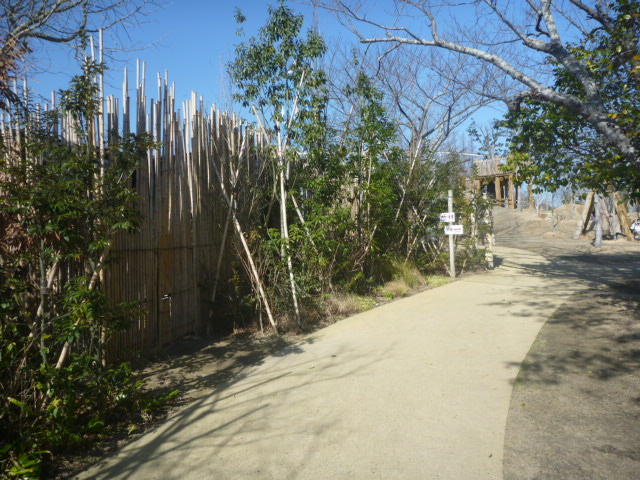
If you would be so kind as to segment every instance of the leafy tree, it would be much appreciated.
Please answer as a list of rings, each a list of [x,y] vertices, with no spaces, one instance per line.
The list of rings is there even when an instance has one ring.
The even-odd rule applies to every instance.
[[[427,269],[442,269],[437,257],[442,254],[442,241],[433,250],[425,240],[444,237],[438,226],[438,214],[446,205],[446,189],[455,187],[461,207],[470,203],[464,196],[460,164],[455,160],[437,161],[427,147],[405,151],[399,146],[398,125],[392,121],[384,105],[384,96],[360,67],[352,82],[339,92],[341,102],[351,112],[345,117],[337,116],[328,94],[326,74],[316,67],[325,52],[324,42],[313,30],[304,37],[300,34],[304,21],[282,1],[275,7],[269,7],[269,19],[257,36],[238,46],[236,59],[228,67],[238,89],[236,98],[256,116],[257,129],[270,140],[266,155],[269,173],[254,192],[267,207],[247,222],[253,225],[248,235],[268,292],[282,319],[292,309],[298,319],[302,308],[314,308],[323,294],[334,290],[368,291],[381,282],[390,280],[397,265],[419,261]],[[278,216],[273,215],[271,206],[277,203],[280,207]]]
[[[397,135],[396,126],[389,121],[387,113],[382,103],[383,94],[375,88],[370,78],[361,72],[357,75],[354,87],[347,87],[346,93],[355,106],[355,118],[345,131],[347,151],[347,162],[353,187],[353,206],[358,249],[355,258],[355,266],[366,274],[371,273],[370,265],[373,254],[383,250],[389,243],[389,238],[394,237],[394,207],[400,202],[399,192],[392,171],[392,161],[400,155],[400,151],[392,147]]]
[[[326,48],[323,40],[316,32],[309,31],[305,39],[301,35],[303,17],[294,13],[283,0],[275,7],[269,7],[269,16],[266,24],[260,30],[259,35],[236,47],[236,59],[229,66],[229,71],[239,91],[235,96],[246,107],[251,107],[263,132],[272,142],[277,180],[278,200],[280,207],[279,229],[280,233],[278,241],[282,258],[287,266],[291,297],[296,319],[300,325],[299,305],[290,244],[288,207],[291,194],[290,190],[292,165],[296,160],[296,149],[300,146],[305,124],[314,118],[315,112],[323,106],[322,88],[325,81],[324,73],[315,68],[314,62],[324,54]],[[236,19],[242,21],[244,16],[237,14]]]
[[[568,185],[575,189],[586,188],[602,192],[611,188],[624,191],[637,198],[640,194],[640,170],[619,149],[610,147],[585,118],[566,107],[536,100],[526,100],[519,108],[509,113],[505,122],[513,131],[511,164],[518,169],[520,176],[542,187],[552,190]],[[600,95],[610,114],[610,118],[620,126],[636,147],[640,147],[639,125],[640,121],[640,51],[638,45],[640,38],[640,6],[635,2],[620,1],[613,7],[616,14],[615,20],[607,31],[596,29],[585,36],[581,43],[572,48],[573,54],[584,63],[601,86]],[[553,62],[557,90],[585,99],[584,89],[561,63]]]

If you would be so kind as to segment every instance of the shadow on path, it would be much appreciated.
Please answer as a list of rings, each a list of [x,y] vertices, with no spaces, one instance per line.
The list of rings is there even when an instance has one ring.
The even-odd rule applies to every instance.
[[[549,256],[550,264],[527,264],[519,266],[532,273],[551,277],[560,282],[576,283],[587,288],[575,291],[544,325],[523,363],[514,385],[505,437],[504,480],[527,480],[550,479],[577,480],[590,479],[625,480],[638,477],[640,466],[640,261],[638,254],[612,252],[593,254],[563,254]],[[536,299],[529,301],[535,306]]]
[[[213,345],[197,350],[193,355],[185,354],[167,360],[167,365],[156,364],[157,371],[147,371],[147,375],[156,377],[167,368],[166,381],[173,386],[186,390],[190,402],[174,413],[169,420],[125,447],[116,454],[75,478],[108,479],[140,478],[139,470],[147,463],[163,457],[163,470],[151,478],[180,478],[179,472],[188,467],[207,474],[207,478],[222,478],[217,470],[226,447],[248,447],[253,443],[266,440],[278,442],[281,437],[321,438],[321,434],[341,420],[329,412],[311,422],[304,422],[305,417],[297,418],[304,409],[294,411],[289,408],[294,403],[312,404],[306,393],[310,384],[335,381],[340,378],[355,378],[378,360],[365,359],[345,349],[321,359],[298,356],[315,341],[311,336],[301,341],[291,342],[281,338],[266,339],[259,351],[249,349],[257,347],[252,339],[235,341],[234,345],[220,346]],[[313,443],[301,447],[299,456],[289,462],[287,478],[295,478],[297,473],[314,453]],[[272,421],[287,416],[286,429],[273,427],[284,423]],[[243,468],[251,468],[249,457],[246,465],[238,465],[238,472],[247,475]],[[228,360],[226,367],[221,368],[212,359]],[[310,377],[307,371],[318,368],[317,375]],[[380,352],[379,359],[384,357],[385,352]],[[281,408],[284,403],[289,409]]]

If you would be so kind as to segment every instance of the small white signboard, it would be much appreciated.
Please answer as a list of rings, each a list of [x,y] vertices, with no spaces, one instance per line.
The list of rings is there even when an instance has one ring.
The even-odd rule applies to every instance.
[[[462,235],[463,233],[463,225],[446,225],[444,230],[446,235]]]
[[[440,222],[452,223],[455,222],[455,213],[451,212],[440,213]]]

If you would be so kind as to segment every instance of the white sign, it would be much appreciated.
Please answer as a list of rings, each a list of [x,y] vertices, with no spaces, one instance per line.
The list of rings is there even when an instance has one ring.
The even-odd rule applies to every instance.
[[[463,233],[463,225],[446,225],[444,230],[446,235],[462,235]]]
[[[455,222],[455,213],[451,212],[440,213],[440,222],[452,223]]]

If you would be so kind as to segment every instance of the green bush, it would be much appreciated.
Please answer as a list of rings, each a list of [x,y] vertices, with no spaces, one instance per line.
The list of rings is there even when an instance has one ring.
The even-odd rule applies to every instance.
[[[114,236],[119,232],[134,230],[137,224],[137,196],[130,179],[149,145],[147,137],[128,136],[111,143],[102,159],[90,133],[95,131],[97,85],[91,79],[103,66],[86,61],[81,76],[74,78],[71,90],[62,92],[62,112],[52,111],[37,123],[25,109],[15,113],[22,118],[21,133],[24,140],[20,145],[0,142],[0,468],[8,478],[39,478],[48,476],[52,464],[60,453],[90,444],[131,423],[142,423],[163,400],[146,395],[127,364],[106,366],[104,347],[112,334],[123,329],[140,314],[139,305],[129,303],[115,304],[107,299],[100,287],[100,280]],[[58,136],[55,127],[63,113],[71,114],[76,122],[78,143],[70,144]]]

